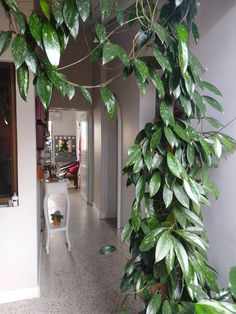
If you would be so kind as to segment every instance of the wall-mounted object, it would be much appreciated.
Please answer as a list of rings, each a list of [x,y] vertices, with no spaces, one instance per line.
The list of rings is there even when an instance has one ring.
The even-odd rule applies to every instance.
[[[76,159],[76,136],[72,135],[71,136],[57,135],[58,136],[54,136],[54,143],[55,157],[55,161],[58,162],[68,162],[75,161]]]

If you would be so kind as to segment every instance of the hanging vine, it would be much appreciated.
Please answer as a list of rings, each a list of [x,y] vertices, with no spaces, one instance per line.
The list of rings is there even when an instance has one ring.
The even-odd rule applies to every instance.
[[[189,43],[191,35],[197,44],[200,37],[195,20],[200,0],[167,0],[163,1],[135,0],[128,10],[123,10],[119,4],[108,0],[100,0],[97,7],[93,9],[89,0],[40,0],[41,13],[34,12],[27,18],[19,9],[15,0],[2,0],[1,3],[9,19],[9,31],[0,33],[0,55],[11,45],[14,62],[16,67],[19,91],[23,99],[27,99],[29,83],[29,71],[33,72],[36,91],[46,109],[50,104],[53,87],[70,99],[74,97],[75,88],[79,88],[86,100],[92,103],[90,88],[99,88],[101,97],[111,118],[116,114],[116,100],[108,85],[119,76],[128,77],[134,74],[141,95],[145,94],[151,81],[155,86],[159,103],[154,123],[147,123],[145,127],[137,136],[134,145],[128,150],[128,158],[124,171],[128,178],[127,185],[135,185],[135,198],[132,208],[131,216],[122,233],[122,242],[129,241],[131,257],[125,267],[125,273],[121,283],[121,290],[125,292],[132,290],[134,294],[143,300],[145,314],[162,313],[236,313],[236,308],[233,302],[236,296],[235,267],[231,270],[230,288],[222,291],[218,288],[216,271],[207,263],[207,254],[208,244],[201,209],[202,205],[210,206],[209,195],[219,197],[218,187],[209,179],[208,170],[227,152],[233,152],[234,140],[222,132],[223,128],[221,122],[208,115],[208,106],[220,112],[224,111],[218,100],[221,94],[217,87],[201,79],[204,68],[191,51]],[[84,86],[77,82],[72,82],[63,73],[64,69],[77,65],[88,58],[94,63],[102,61],[104,66],[116,59],[120,60],[123,70],[110,79],[96,86]],[[66,49],[70,37],[77,39],[80,23],[89,23],[95,34],[95,48],[82,58],[62,67],[59,66],[61,55]],[[132,50],[127,51],[117,43],[112,41],[113,35],[133,24],[139,29],[131,42]],[[204,132],[192,126],[206,121],[214,130]],[[123,303],[120,313],[127,313]],[[93,15],[94,11],[100,11],[97,18]],[[102,253],[109,251],[107,246]],[[110,17],[115,17],[115,23]]]

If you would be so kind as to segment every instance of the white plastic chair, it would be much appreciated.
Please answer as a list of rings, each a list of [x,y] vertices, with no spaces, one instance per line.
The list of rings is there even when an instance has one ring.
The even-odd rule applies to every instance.
[[[49,253],[49,246],[50,234],[52,233],[61,232],[65,232],[66,234],[67,243],[68,247],[68,251],[70,251],[71,245],[68,232],[69,219],[70,215],[70,201],[68,191],[68,184],[66,180],[65,182],[45,183],[45,188],[44,209],[44,213],[46,225],[47,233],[46,250],[48,255]],[[55,227],[51,221],[51,220],[49,212],[49,207],[48,205],[50,196],[52,195],[56,195],[57,194],[61,194],[64,196],[66,205],[64,211],[64,217],[62,221],[61,226]],[[58,208],[56,202],[55,203],[53,210],[54,211],[58,210]]]

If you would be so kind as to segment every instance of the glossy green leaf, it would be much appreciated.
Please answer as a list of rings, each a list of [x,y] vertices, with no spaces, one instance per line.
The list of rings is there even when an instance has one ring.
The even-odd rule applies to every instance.
[[[40,7],[44,14],[47,18],[49,21],[50,19],[50,12],[49,3],[48,5],[47,0],[40,0]]]
[[[166,39],[167,37],[168,36],[165,28],[158,23],[157,22],[153,22],[152,25],[152,29],[157,35],[163,44]]]
[[[199,109],[203,115],[204,117],[206,110],[206,105],[204,101],[203,100],[202,96],[196,91],[194,93],[194,98],[197,105]]]
[[[211,300],[204,300],[195,305],[196,314],[231,314],[235,312],[233,312],[229,310],[219,302]]]
[[[101,12],[102,20],[103,21],[110,17],[110,14],[111,16],[113,10],[113,6],[111,2],[109,1],[111,0],[100,0],[100,8]]]
[[[150,181],[149,184],[149,190],[150,196],[151,198],[156,195],[156,194],[160,188],[161,184],[161,177],[159,173],[157,172],[155,172],[152,176]]]
[[[188,31],[186,27],[182,24],[178,24],[176,27],[176,31],[178,35],[179,40],[185,43],[187,43],[188,39]]]
[[[187,92],[192,99],[192,97],[193,96],[195,89],[195,85],[192,78],[188,72],[185,72],[183,76],[184,76],[184,81]]]
[[[136,163],[135,162],[141,157],[141,149],[139,145],[137,144],[135,145],[133,145],[130,149],[128,153],[129,153],[129,154],[126,164],[127,167],[132,165]]]
[[[200,142],[202,148],[203,154],[205,158],[208,165],[210,166],[211,164],[211,150],[209,145],[205,139],[203,137],[202,139],[201,137]]]
[[[162,135],[162,128],[158,128],[152,136],[150,144],[151,149],[153,150],[157,148],[157,146],[159,143],[161,139]]]
[[[182,228],[186,228],[187,217],[185,213],[186,212],[181,209],[183,208],[175,207],[174,211],[175,217],[178,222]]]
[[[187,209],[183,209],[184,212],[188,220],[194,224],[195,225],[200,227],[204,227],[203,223],[199,217],[193,212]]]
[[[221,157],[222,153],[222,146],[220,141],[216,135],[213,140],[213,145],[215,154],[218,159]]]
[[[160,234],[164,232],[167,228],[163,227],[161,227],[154,230],[153,230],[143,238],[143,239],[140,246],[140,251],[142,252],[149,251],[151,249],[156,245],[158,237],[160,236]]]
[[[162,260],[162,259],[166,257],[167,254],[172,246],[172,239],[171,235],[169,231],[164,231],[166,232],[163,232],[158,240],[156,247],[155,256],[155,263],[157,263]]]
[[[88,89],[83,86],[80,86],[80,89],[84,97],[88,102],[92,103],[92,97]]]
[[[187,159],[190,166],[192,166],[194,164],[195,160],[195,150],[193,146],[194,145],[192,145],[189,143],[188,142],[187,149]]]
[[[132,210],[131,217],[131,222],[135,232],[138,232],[141,226],[141,214],[140,209],[137,203],[135,203]]]
[[[182,4],[183,0],[175,0],[175,3],[176,7],[180,6]]]
[[[17,70],[17,81],[19,89],[20,94],[22,98],[26,101],[27,99],[29,84],[29,73],[27,65],[24,62]]]
[[[135,74],[137,82],[137,84],[139,88],[141,95],[142,96],[144,96],[147,88],[148,86],[147,80],[143,80],[143,78],[137,70],[136,69]]]
[[[222,96],[221,92],[220,91],[217,87],[210,83],[205,81],[202,82],[203,86],[204,87],[215,94],[215,95]]]
[[[110,90],[105,86],[102,86],[100,89],[100,91],[101,97],[104,102],[108,112],[109,117],[112,119],[116,114],[116,101],[114,96]]]
[[[130,222],[131,221],[128,221],[123,230],[121,236],[121,240],[123,244],[126,240],[128,240],[133,230],[133,228]]]
[[[37,70],[37,67],[38,63],[36,55],[33,52],[29,51],[28,51],[26,56],[25,61],[29,69],[35,74]]]
[[[180,97],[180,101],[182,106],[184,109],[184,110],[188,117],[190,117],[191,113],[192,113],[192,109],[191,102],[189,99],[182,95]]]
[[[145,62],[139,59],[138,59],[136,60],[135,61],[135,69],[137,70],[141,77],[144,82],[148,77],[149,75],[149,71],[147,66]]]
[[[99,250],[99,252],[102,256],[103,255],[109,254],[114,252],[116,251],[116,247],[113,245],[107,245],[103,247]]]
[[[208,122],[209,124],[215,128],[219,129],[219,128],[223,127],[223,124],[218,120],[214,118],[210,117],[205,117],[205,118]]]
[[[165,259],[167,271],[169,273],[171,273],[172,269],[173,271],[175,259],[175,254],[173,245],[172,245],[168,253],[167,254]]]
[[[69,83],[66,83],[65,86],[65,92],[69,100],[70,100],[74,97],[75,93],[75,87]]]
[[[117,57],[117,45],[110,43],[106,43],[103,48],[103,64],[105,64],[113,60]]]
[[[40,46],[42,46],[42,29],[43,25],[40,19],[36,13],[34,12],[30,15],[29,19],[29,23],[28,21],[30,31],[37,44]]]
[[[17,2],[16,0],[4,0],[4,1],[13,11],[17,12],[18,11],[18,7]]]
[[[19,11],[17,11],[13,13],[17,26],[18,25],[20,32],[20,34],[24,34],[26,30],[26,19],[25,15],[21,12]]]
[[[173,113],[172,114],[171,110],[163,100],[160,105],[160,114],[162,119],[166,126],[170,125],[168,124],[172,125],[174,124],[174,120]]]
[[[172,312],[173,314],[171,305],[168,300],[165,300],[163,304],[162,310],[162,314],[172,314]]]
[[[180,185],[176,183],[174,186],[174,192],[175,196],[177,199],[184,207],[189,208],[189,199],[186,193],[185,192],[184,188]]]
[[[11,42],[12,36],[11,32],[6,32],[0,31],[0,55],[1,55],[6,51],[9,46]]]
[[[136,188],[136,198],[138,203],[140,203],[142,199],[144,196],[146,182],[145,177],[144,175],[141,175],[137,183]]]
[[[192,233],[188,232],[184,230],[178,230],[177,233],[180,236],[188,241],[188,242],[197,247],[201,250],[205,252],[207,247],[207,244],[198,236]]]
[[[184,170],[183,167],[180,162],[173,154],[174,153],[168,152],[167,157],[167,164],[169,169],[173,174],[176,177],[180,179],[182,179],[184,174]]]
[[[173,244],[177,259],[178,259],[180,266],[185,277],[188,275],[189,269],[189,263],[188,256],[184,247],[181,243],[180,241],[175,238],[173,238]]]
[[[76,0],[77,7],[81,17],[84,23],[87,20],[90,14],[91,7],[90,0]]]
[[[167,185],[164,185],[163,192],[163,198],[166,208],[168,208],[171,203],[173,199],[173,191],[168,188]]]
[[[170,128],[166,127],[164,127],[164,133],[166,138],[168,142],[172,148],[177,147],[178,147],[178,142],[173,132]]]
[[[43,42],[46,54],[51,64],[55,66],[58,66],[60,61],[60,45],[58,37],[56,32],[52,25],[47,22],[44,22],[42,32]]]
[[[190,181],[184,180],[183,182],[185,191],[191,200],[195,202],[197,204],[199,204],[199,196],[193,188],[193,187],[190,183]]]
[[[128,67],[130,66],[130,62],[129,57],[125,49],[118,45],[116,45],[117,55],[123,64]]]
[[[210,105],[215,109],[222,113],[224,112],[223,108],[219,102],[213,98],[209,96],[203,96],[203,99]]]
[[[147,307],[146,314],[154,314],[158,313],[159,310],[161,306],[162,300],[161,295],[159,294],[155,294],[152,298]]]
[[[157,61],[160,65],[162,67],[163,71],[167,70],[169,72],[173,71],[172,70],[171,64],[170,63],[168,59],[161,53],[159,49],[158,49],[154,46],[153,45],[152,50],[153,54],[155,57]]]
[[[107,34],[105,26],[102,24],[97,22],[95,26],[96,33],[98,38],[101,44],[102,43],[105,41]]]
[[[229,277],[229,286],[232,296],[233,294],[234,299],[236,299],[236,267],[232,267],[230,270]]]
[[[63,16],[63,2],[61,1],[56,0],[52,0],[51,5],[53,14],[56,21],[58,25],[61,25],[62,24],[64,19]]]
[[[46,110],[48,108],[51,100],[52,92],[52,84],[45,76],[41,76],[37,78],[36,89],[37,89],[37,93],[42,103]]]
[[[221,133],[219,136],[218,134],[218,137],[221,142],[228,151],[232,152],[234,151],[233,147],[231,143],[226,137],[227,136],[223,136]]]
[[[125,15],[123,10],[121,6],[117,3],[115,3],[115,9],[114,7],[116,17],[119,24],[121,27],[124,24],[125,20]]]
[[[17,70],[21,65],[22,65],[25,60],[27,53],[27,44],[25,38],[21,35],[17,35],[14,39],[12,43],[12,49],[13,59]]]
[[[185,74],[186,71],[188,66],[188,48],[186,43],[182,41],[179,41],[178,46],[178,55],[179,63],[182,74]]]
[[[66,0],[64,6],[63,11],[64,21],[70,32],[70,33],[74,39],[76,39],[79,31],[79,15],[78,13],[76,4],[74,0]]]
[[[158,74],[153,68],[149,68],[149,74],[153,83],[157,90],[160,98],[163,98],[165,94],[165,92],[163,84],[161,79]]]
[[[199,33],[197,25],[194,23],[192,23],[192,32],[196,45],[198,43],[199,39]]]

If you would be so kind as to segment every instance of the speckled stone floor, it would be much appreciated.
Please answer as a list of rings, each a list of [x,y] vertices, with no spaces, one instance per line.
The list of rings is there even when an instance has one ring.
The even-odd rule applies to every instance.
[[[49,314],[53,313],[68,314],[112,314],[117,312],[118,307],[124,296],[119,290],[119,285],[123,266],[126,260],[124,250],[121,246],[119,235],[115,229],[108,223],[99,219],[97,211],[91,207],[87,206],[77,191],[70,188],[71,204],[71,215],[69,232],[71,241],[71,252],[68,252],[65,243],[64,235],[59,233],[54,235],[50,241],[50,253],[48,256],[45,251],[45,239],[43,243],[41,270],[41,298],[0,305],[0,314]],[[115,244],[117,247],[117,251],[111,255],[101,256],[98,252],[99,248],[106,244]],[[128,307],[130,314],[137,314],[142,307],[137,302],[130,298]]]

